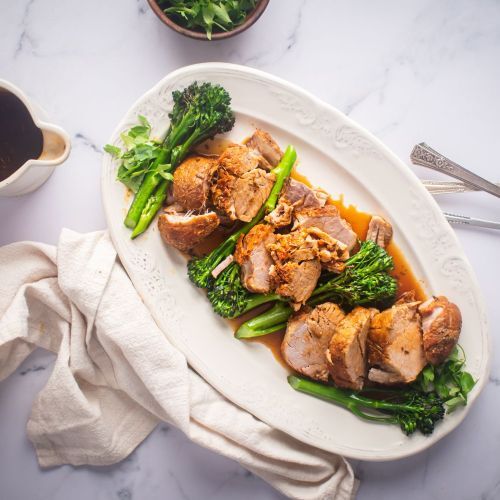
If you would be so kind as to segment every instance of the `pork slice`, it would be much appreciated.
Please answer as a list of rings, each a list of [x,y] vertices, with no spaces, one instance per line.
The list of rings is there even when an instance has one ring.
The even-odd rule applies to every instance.
[[[301,208],[320,207],[324,206],[329,195],[320,189],[311,188],[299,181],[289,178],[285,184],[276,207],[265,219],[276,227],[284,227],[290,225],[292,222],[293,211]]]
[[[173,187],[173,198],[175,203],[179,205],[186,211],[194,210],[199,211],[205,210],[209,202],[210,184],[214,173],[217,167],[217,162],[215,159],[197,155],[189,157],[180,164],[174,172]]]
[[[269,252],[265,246],[275,242],[275,237],[272,226],[264,224],[258,224],[251,229],[248,234],[241,238],[238,242],[234,256],[236,261],[241,267],[241,277],[245,288],[252,292],[265,294],[271,292],[273,288],[273,284],[270,273],[273,261]]]
[[[219,218],[215,212],[207,212],[199,215],[187,213],[180,213],[175,210],[179,207],[167,207],[164,212],[158,217],[158,227],[161,235],[166,243],[182,251],[186,251],[194,247],[213,232],[219,226]]]
[[[412,302],[418,302],[416,298],[416,294],[415,290],[410,290],[401,294],[401,295],[396,302],[396,304],[402,304]]]
[[[372,310],[361,307],[356,307],[338,324],[330,341],[326,356],[331,376],[334,382],[338,387],[358,390],[362,389],[365,381],[367,369],[367,352],[366,345],[371,319],[374,313]]]
[[[271,253],[273,260],[277,263],[288,261],[300,262],[306,260],[312,260],[318,258],[318,243],[317,239],[309,236],[310,230],[306,229],[285,234],[278,234],[274,243],[268,246],[268,248]]]
[[[293,303],[292,306],[296,309],[306,302],[314,290],[321,273],[321,265],[318,259],[313,260],[307,260],[299,263],[292,261],[275,264],[271,272],[272,279],[277,283],[276,292],[282,296],[290,298]]]
[[[305,309],[295,314],[289,319],[285,335],[281,345],[281,352],[286,363],[297,372],[314,379],[326,382],[328,378],[328,367],[325,353],[333,333],[338,324],[345,316],[343,312],[335,303],[324,303],[311,310]]]
[[[241,145],[234,145],[227,148],[218,160],[218,167],[211,190],[213,203],[216,209],[226,215],[232,220],[250,221],[256,214],[269,195],[275,180],[275,175],[261,167],[269,164],[266,160],[255,151]]]
[[[314,226],[306,229],[308,235],[307,240],[313,239],[317,242],[318,248],[318,256],[323,268],[324,268],[332,272],[341,273],[345,268],[345,262],[349,257],[349,252],[346,245],[338,240],[332,237]]]
[[[260,129],[256,129],[252,136],[245,142],[245,145],[250,148],[258,151],[269,163],[273,167],[278,165],[283,155],[283,153],[276,142],[269,133]]]
[[[368,337],[368,361],[370,368],[368,375],[369,380],[383,384],[409,383],[414,381],[426,364],[422,341],[421,320],[417,310],[419,302],[394,304],[391,308],[373,316]]]
[[[305,208],[295,211],[295,219],[293,229],[305,228],[313,226],[318,228],[346,245],[349,251],[353,249],[357,242],[357,236],[348,222],[343,219],[339,214],[338,209],[332,205],[326,205],[322,207]]]
[[[271,273],[271,277],[276,284],[277,293],[290,298],[297,308],[308,299],[316,286],[323,266],[332,271],[341,271],[345,265],[344,261],[348,259],[348,252],[346,246],[314,226],[284,234],[276,234],[275,242],[266,246],[274,263]]]
[[[274,210],[273,210],[265,217],[265,221],[267,222],[276,228],[281,228],[291,225],[294,207],[286,203],[279,202]]]
[[[366,239],[374,242],[382,248],[386,248],[392,239],[393,233],[392,225],[386,220],[379,216],[375,215],[371,217],[366,238]]]
[[[458,307],[443,296],[438,296],[430,299],[419,305],[419,312],[422,318],[423,338],[423,346],[426,358],[431,364],[436,365],[441,364],[451,353],[458,340],[460,334],[462,323],[462,319],[460,311]]]
[[[244,145],[238,144],[230,144],[220,156],[218,160],[218,167],[234,175],[239,176],[256,168],[263,168],[269,171],[270,165],[259,152]]]
[[[259,210],[268,198],[276,179],[275,174],[260,169],[256,169],[245,174],[236,180],[232,194],[235,218],[242,221],[247,222],[251,221],[257,214]]]
[[[317,188],[312,188],[303,183],[292,178],[289,178],[284,188],[280,197],[280,201],[283,201],[298,208],[303,208],[320,207],[324,206],[327,200],[328,194]]]

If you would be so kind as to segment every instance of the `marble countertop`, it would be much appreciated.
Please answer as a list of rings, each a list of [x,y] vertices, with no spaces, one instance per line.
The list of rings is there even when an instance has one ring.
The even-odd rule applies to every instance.
[[[64,127],[72,137],[73,149],[67,162],[35,194],[13,199],[0,199],[0,245],[24,239],[55,243],[62,226],[83,232],[105,228],[99,188],[101,149],[119,119],[135,99],[173,69],[196,62],[223,61],[244,64],[268,71],[302,86],[366,126],[407,162],[412,145],[423,140],[487,178],[500,182],[500,165],[496,157],[500,131],[500,4],[497,0],[413,1],[350,2],[309,0],[272,0],[267,11],[253,28],[236,38],[210,44],[183,38],[160,23],[144,0],[21,0],[14,2],[2,1],[0,21],[0,76],[22,87],[47,113],[51,121]],[[105,468],[67,466],[41,471],[24,430],[32,400],[48,378],[53,358],[48,352],[36,351],[0,388],[0,499],[5,500],[54,500],[211,499],[232,500],[281,498],[268,485],[233,462],[193,445],[177,430],[161,424],[125,462]],[[491,500],[500,498],[500,418],[500,361],[494,357],[490,381],[463,425],[425,453],[398,462],[386,463],[353,462],[360,481],[359,500],[476,499]],[[487,304],[494,350],[500,315],[498,299],[500,232],[457,227],[457,233],[477,274]],[[440,196],[437,201],[446,210],[500,221],[500,202],[491,196],[478,193]],[[417,168],[419,176],[436,179],[437,175]]]

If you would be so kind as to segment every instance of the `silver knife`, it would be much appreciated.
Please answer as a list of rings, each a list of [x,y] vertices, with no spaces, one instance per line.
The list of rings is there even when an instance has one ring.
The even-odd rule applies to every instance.
[[[445,216],[449,223],[469,225],[492,229],[500,230],[500,222],[492,221],[470,217],[462,215],[444,212]]]
[[[414,147],[410,156],[411,160],[414,164],[424,166],[458,179],[478,189],[489,193],[500,198],[500,187],[475,174],[447,158],[431,148],[426,143],[420,143]]]

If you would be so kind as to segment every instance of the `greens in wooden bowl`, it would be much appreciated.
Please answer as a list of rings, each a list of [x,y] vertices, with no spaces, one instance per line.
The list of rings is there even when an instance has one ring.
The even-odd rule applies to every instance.
[[[184,35],[194,38],[211,40],[230,37],[250,27],[260,16],[267,6],[269,0],[148,0],[151,6],[157,15],[165,24]]]

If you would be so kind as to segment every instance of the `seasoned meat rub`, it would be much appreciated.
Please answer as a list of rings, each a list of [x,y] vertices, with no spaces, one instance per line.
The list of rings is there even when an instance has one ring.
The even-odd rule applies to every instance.
[[[209,212],[197,215],[195,214],[183,213],[176,211],[181,207],[175,206],[170,206],[165,209],[158,219],[158,227],[161,235],[166,243],[182,251],[186,251],[195,246],[214,231],[219,226],[219,217],[213,212]]]
[[[420,302],[405,302],[396,304],[390,308],[374,316],[371,323],[368,339],[368,360],[370,368],[368,375],[369,380],[383,384],[389,384],[408,383],[414,381],[426,364],[422,342],[421,320],[417,310]]]
[[[204,211],[209,203],[210,186],[211,180],[217,166],[217,160],[215,159],[197,155],[195,156],[190,156],[179,165],[174,172],[173,189],[173,194],[174,202],[179,205],[186,211],[194,210],[197,211]]]
[[[423,345],[426,358],[432,365],[437,365],[443,362],[451,353],[458,340],[460,334],[462,323],[461,313],[458,307],[443,296],[439,296],[432,298],[421,304],[418,309],[422,317],[423,339]]]
[[[256,293],[268,293],[273,289],[270,273],[273,262],[270,253],[265,246],[274,243],[275,239],[272,226],[265,224],[258,224],[252,228],[246,236],[240,238],[238,242],[234,256],[235,259],[241,267],[241,276],[244,286],[250,291]]]
[[[367,370],[366,344],[371,320],[371,317],[378,311],[368,309],[361,307],[356,307],[338,324],[330,341],[326,356],[328,362],[330,373],[334,382],[338,387],[359,390],[363,388]]]
[[[311,310],[302,310],[291,317],[288,322],[287,329],[281,347],[281,351],[284,359],[289,366],[297,372],[316,380],[327,381],[329,372],[325,353],[333,333],[344,317],[344,312],[334,303],[324,303]]]

